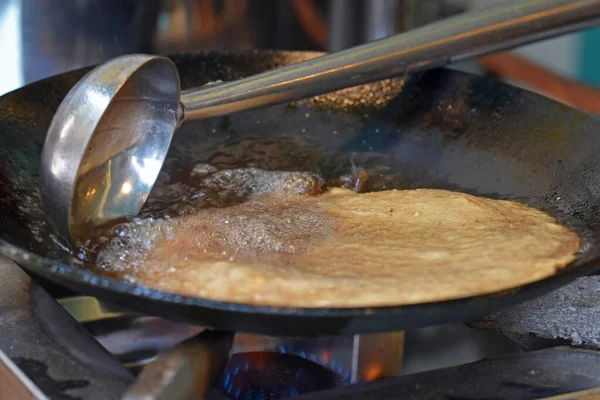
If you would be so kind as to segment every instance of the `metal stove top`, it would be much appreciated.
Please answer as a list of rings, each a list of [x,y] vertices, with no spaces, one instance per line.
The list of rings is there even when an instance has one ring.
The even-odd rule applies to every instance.
[[[587,277],[538,299],[467,323],[471,328],[430,328],[416,332],[313,339],[271,338],[215,331],[147,316],[105,305],[90,297],[75,297],[43,288],[12,262],[0,258],[0,398],[39,399],[180,399],[197,398],[204,393],[206,399],[269,399],[295,397],[306,400],[355,399],[528,399],[539,398],[558,399],[593,398],[600,395],[600,330],[597,324],[600,309],[600,277]],[[471,353],[466,355],[462,347],[468,341]],[[474,362],[482,356],[489,358]]]

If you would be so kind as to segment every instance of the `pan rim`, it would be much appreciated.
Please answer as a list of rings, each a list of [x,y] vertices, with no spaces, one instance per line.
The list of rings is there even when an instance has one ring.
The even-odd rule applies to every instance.
[[[352,307],[294,307],[259,305],[221,301],[172,293],[100,275],[74,266],[56,262],[18,247],[0,238],[0,253],[9,258],[26,270],[40,275],[56,283],[61,284],[61,278],[65,278],[74,283],[117,292],[124,295],[171,304],[208,308],[218,311],[226,311],[268,316],[276,316],[280,315],[316,318],[342,318],[362,316],[375,316],[379,314],[411,312],[418,308],[437,307],[451,307],[459,303],[475,303],[497,299],[513,298],[515,304],[520,301],[520,295],[547,292],[561,285],[567,284],[578,278],[600,270],[600,257],[596,257],[577,265],[582,260],[575,260],[548,277],[508,289],[489,293],[434,302],[380,306]]]

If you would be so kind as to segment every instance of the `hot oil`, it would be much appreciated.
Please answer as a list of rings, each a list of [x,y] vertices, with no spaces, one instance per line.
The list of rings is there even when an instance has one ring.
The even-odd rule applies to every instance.
[[[168,266],[170,273],[177,270],[178,246],[186,246],[187,251],[191,245],[201,261],[247,261],[266,254],[278,265],[288,257],[303,251],[303,247],[325,240],[335,227],[315,209],[308,206],[300,207],[291,200],[295,198],[318,196],[331,187],[345,187],[359,192],[415,188],[400,177],[381,168],[381,160],[366,160],[373,155],[363,154],[361,159],[343,160],[326,160],[326,165],[338,163],[346,167],[335,169],[336,173],[325,175],[317,172],[311,153],[302,153],[302,159],[296,160],[294,164],[306,163],[307,171],[294,171],[291,165],[283,165],[276,159],[269,159],[267,164],[259,162],[265,156],[248,150],[248,145],[238,146],[233,151],[217,153],[205,162],[166,168],[167,173],[161,173],[154,189],[139,216],[119,224],[95,229],[96,235],[82,245],[77,256],[98,273],[133,282],[138,281],[137,276],[144,268],[147,254],[160,243],[169,243],[171,254],[162,255],[174,261]],[[583,260],[588,257],[591,244],[596,240],[586,225],[560,210],[551,203],[532,198],[516,200],[547,212],[576,232],[583,239],[579,258]],[[173,227],[186,217],[209,208],[211,213],[201,213],[204,220],[191,223],[182,231],[189,232],[185,240],[173,236]],[[356,165],[371,165],[367,171]]]
[[[298,198],[317,196],[332,186],[361,191],[366,189],[367,173],[362,169],[328,180],[315,172],[269,171],[257,168],[220,169],[210,164],[196,164],[188,167],[180,168],[169,176],[161,176],[139,216],[113,226],[97,227],[94,236],[89,238],[80,248],[77,256],[100,273],[135,282],[135,275],[143,268],[146,255],[159,243],[169,242],[169,247],[175,254],[168,255],[175,260],[178,246],[195,247],[202,260],[250,260],[261,254],[275,259],[304,250],[303,248],[326,238],[334,229],[333,224],[314,207],[297,203]],[[181,230],[191,233],[185,238],[173,237],[172,232],[175,225]],[[195,218],[179,219],[209,208],[210,213],[203,213],[200,219]]]
[[[97,248],[107,245],[110,238],[118,237],[112,251],[120,257],[134,258],[130,254],[134,248],[129,237],[133,236],[142,243],[150,241],[140,237],[151,231],[147,236],[158,235],[172,223],[166,221],[206,209],[222,209],[249,202],[266,195],[315,196],[330,187],[346,187],[359,192],[377,189],[377,184],[389,187],[402,187],[403,182],[394,175],[378,180],[368,178],[367,171],[356,167],[356,164],[368,165],[370,175],[383,177],[381,168],[386,168],[384,163],[372,161],[373,155],[357,156],[348,153],[338,156],[327,154],[313,143],[294,138],[279,137],[275,138],[243,138],[223,144],[205,143],[200,147],[192,143],[184,148],[176,148],[167,159],[154,188],[139,215],[132,220],[86,228],[86,236],[79,238],[80,248],[75,252],[76,259],[83,260],[89,268],[97,269]],[[101,273],[106,274],[110,272],[110,268],[101,268]],[[379,182],[369,187],[370,182]],[[378,166],[371,169],[371,164]]]

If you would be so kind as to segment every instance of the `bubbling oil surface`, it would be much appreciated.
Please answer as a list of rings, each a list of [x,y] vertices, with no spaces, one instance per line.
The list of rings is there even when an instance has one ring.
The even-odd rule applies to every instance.
[[[313,206],[299,205],[296,199],[300,196],[316,196],[331,186],[349,188],[359,192],[365,190],[366,174],[362,169],[327,181],[316,172],[270,171],[257,168],[220,169],[212,165],[200,163],[181,170],[175,175],[158,182],[139,216],[130,220],[105,229],[81,247],[79,258],[87,260],[89,265],[103,274],[135,282],[137,273],[143,268],[147,254],[159,243],[169,242],[169,256],[176,257],[179,239],[172,234],[174,228],[184,229],[194,235],[194,239],[182,241],[180,245],[195,246],[198,253],[204,260],[250,260],[260,255],[265,255],[274,260],[302,250],[324,239],[334,231],[334,224]],[[206,210],[202,219],[177,218]]]
[[[242,203],[259,197],[266,194],[277,194],[316,195],[322,191],[325,183],[323,178],[316,173],[306,172],[268,171],[256,168],[239,168],[220,170],[209,164],[196,164],[191,169],[179,174],[186,174],[171,184],[156,186],[141,213],[142,217],[154,216],[166,213],[171,216],[188,214],[196,210],[211,207],[226,207]]]

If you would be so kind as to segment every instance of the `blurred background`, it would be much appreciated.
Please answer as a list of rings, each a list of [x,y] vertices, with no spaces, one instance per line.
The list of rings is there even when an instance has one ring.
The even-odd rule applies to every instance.
[[[0,0],[0,95],[37,80],[80,67],[96,64],[122,54],[138,52],[165,54],[188,51],[239,49],[270,49],[334,51],[404,31],[480,7],[488,7],[504,0]],[[539,92],[589,113],[600,116],[600,32],[596,29],[569,35],[517,49],[513,52],[489,56],[453,67],[471,72],[498,78]],[[405,373],[459,364],[498,354],[520,350],[500,334],[469,329],[460,323],[407,332],[404,361]]]
[[[0,95],[30,82],[79,67],[95,64],[124,53],[141,52],[164,54],[186,51],[260,48],[296,50],[333,51],[407,30],[478,7],[486,7],[505,0],[119,0],[0,0]],[[543,93],[588,112],[600,115],[600,105],[596,105],[595,86],[600,86],[600,52],[594,50],[600,45],[600,30],[590,30],[518,49],[514,52],[458,66],[471,72],[490,74]]]

